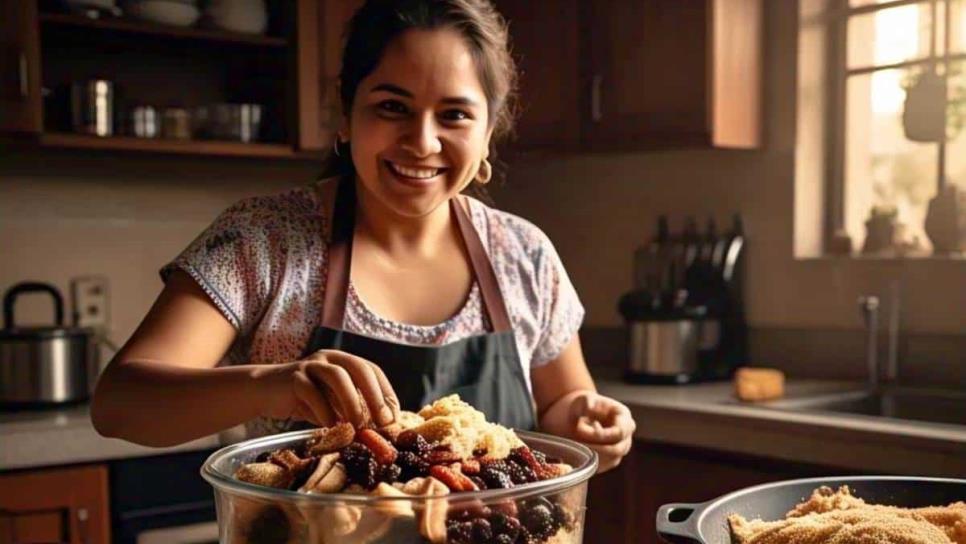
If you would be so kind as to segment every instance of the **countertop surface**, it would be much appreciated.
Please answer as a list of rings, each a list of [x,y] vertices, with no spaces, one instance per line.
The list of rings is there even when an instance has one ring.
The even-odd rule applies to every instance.
[[[137,445],[123,440],[106,438],[99,435],[91,422],[88,403],[73,406],[32,411],[0,412],[0,471],[25,468],[105,461],[115,459],[137,457],[216,448],[222,443],[217,434],[173,447],[155,448]]]
[[[729,382],[680,386],[658,386],[632,385],[616,380],[597,380],[600,393],[616,398],[630,407],[637,423],[636,439],[646,440],[764,457],[858,471],[929,476],[966,477],[966,426],[843,414],[782,410],[741,402],[734,398],[732,386]],[[786,398],[792,399],[830,393],[861,390],[861,383],[793,380],[786,383]]]
[[[638,439],[866,472],[957,477],[966,477],[966,426],[948,425],[839,414],[779,410],[742,403],[734,399],[730,383],[665,386],[630,385],[614,379],[597,379],[600,392],[628,404],[636,418]],[[211,449],[238,439],[237,434],[214,435],[174,447],[152,448],[100,436],[91,423],[88,404],[52,410],[0,414],[0,471]],[[786,397],[790,398],[860,389],[861,383],[791,380],[786,385]]]

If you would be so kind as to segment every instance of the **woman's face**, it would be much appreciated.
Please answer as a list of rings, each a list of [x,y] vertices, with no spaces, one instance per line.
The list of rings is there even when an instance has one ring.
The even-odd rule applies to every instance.
[[[356,92],[347,130],[351,146],[352,159],[363,191],[390,211],[403,217],[419,217],[427,215],[467,186],[476,175],[481,160],[486,157],[490,135],[486,97],[477,76],[475,61],[457,31],[448,30],[407,30],[388,45],[378,65],[360,84]]]

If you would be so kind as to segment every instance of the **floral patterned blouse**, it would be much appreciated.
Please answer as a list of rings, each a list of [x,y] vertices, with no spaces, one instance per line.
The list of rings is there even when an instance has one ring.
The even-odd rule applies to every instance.
[[[299,358],[314,328],[320,325],[327,267],[327,248],[325,234],[329,220],[320,190],[326,179],[276,195],[247,198],[229,207],[178,256],[159,271],[164,281],[176,267],[190,274],[239,333],[222,364],[269,363],[291,362]],[[532,223],[469,198],[470,216],[493,265],[508,310],[527,384],[531,388],[529,370],[555,360],[583,323],[584,309],[555,249],[546,235]],[[484,314],[478,285],[474,283],[462,309],[444,322],[428,326],[399,323],[379,316],[369,308],[350,283],[346,307],[345,330],[399,343],[418,345],[441,345],[489,331],[489,321]],[[260,420],[247,424],[249,435],[262,435],[289,429],[291,422]]]

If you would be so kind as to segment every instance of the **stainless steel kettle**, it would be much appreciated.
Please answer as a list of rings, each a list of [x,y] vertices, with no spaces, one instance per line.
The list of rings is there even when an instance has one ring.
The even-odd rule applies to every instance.
[[[60,292],[52,285],[34,282],[22,282],[8,289],[3,298],[4,327],[0,332],[0,405],[7,407],[28,407],[61,404],[88,400],[98,372],[97,350],[94,331],[90,329],[64,326],[64,303]],[[18,297],[27,293],[47,293],[54,301],[54,322],[52,326],[17,326],[14,317],[14,307]]]

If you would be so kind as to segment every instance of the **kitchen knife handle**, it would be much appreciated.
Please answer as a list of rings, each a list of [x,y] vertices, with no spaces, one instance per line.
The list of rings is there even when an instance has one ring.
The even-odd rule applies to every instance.
[[[591,117],[594,122],[600,122],[602,118],[601,97],[603,76],[599,72],[592,77],[591,100]]]
[[[676,543],[701,542],[697,522],[705,504],[671,503],[660,507],[656,516],[656,526],[659,536],[667,542]]]
[[[24,51],[20,51],[18,59],[18,79],[20,95],[22,99],[27,99],[29,96],[29,66],[26,54]]]

